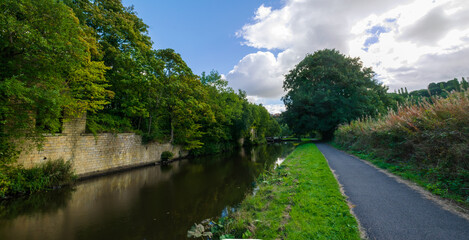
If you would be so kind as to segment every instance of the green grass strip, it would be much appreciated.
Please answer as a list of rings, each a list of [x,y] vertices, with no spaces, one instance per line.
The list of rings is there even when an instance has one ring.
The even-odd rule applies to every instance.
[[[243,202],[239,210],[232,215],[225,228],[226,232],[237,237],[245,237],[267,239],[360,239],[357,222],[350,212],[345,197],[340,193],[339,186],[330,169],[325,158],[314,144],[304,144],[297,147],[293,153],[289,155],[281,167],[270,173],[263,176],[260,180],[259,189],[255,195],[247,197]]]

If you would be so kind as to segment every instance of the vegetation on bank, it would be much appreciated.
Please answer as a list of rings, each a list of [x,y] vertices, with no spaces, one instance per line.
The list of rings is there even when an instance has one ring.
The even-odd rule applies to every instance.
[[[107,132],[134,132],[142,135],[145,142],[158,141],[181,145],[195,154],[215,153],[236,145],[240,138],[247,138],[247,143],[257,143],[267,136],[275,135],[280,131],[280,127],[263,106],[248,102],[245,92],[231,89],[216,71],[196,76],[179,55],[172,49],[153,49],[153,43],[148,34],[148,27],[136,14],[132,7],[125,7],[120,0],[5,0],[0,3],[0,49],[0,147],[0,165],[14,162],[19,149],[14,140],[27,138],[40,144],[43,133],[59,133],[64,119],[82,116],[87,112],[87,131],[92,133]]]
[[[4,198],[10,196],[24,195],[54,188],[73,183],[76,179],[76,175],[73,173],[72,164],[61,159],[57,160],[50,160],[40,165],[30,169],[26,169],[20,166],[18,167],[10,167],[0,166],[0,198]]]
[[[60,133],[63,121],[87,114],[87,131],[92,133],[109,132],[134,132],[141,135],[144,142],[160,141],[181,145],[195,155],[216,153],[238,145],[238,139],[245,138],[245,144],[255,144],[265,141],[265,136],[272,136],[280,132],[280,127],[263,106],[248,102],[245,92],[232,90],[216,71],[196,76],[179,55],[172,49],[153,50],[153,43],[148,34],[148,27],[136,14],[132,7],[125,7],[120,0],[6,0],[0,2],[0,84],[0,196],[32,193],[73,180],[70,163],[66,162],[53,162],[27,170],[16,164],[21,142],[28,140],[36,142],[39,149],[45,133]]]
[[[335,143],[344,149],[358,153],[361,158],[372,159],[374,163],[408,179],[415,181],[435,194],[452,199],[469,206],[469,91],[447,93],[446,98],[434,97],[422,100],[415,104],[410,103],[400,106],[397,111],[391,111],[386,115],[375,118],[363,118],[339,127],[335,134]]]
[[[232,213],[227,217],[221,219],[218,223],[206,222],[194,226],[189,235],[193,237],[212,235],[213,239],[222,238],[249,238],[272,239],[360,239],[357,222],[351,214],[345,198],[339,190],[339,186],[330,169],[326,160],[314,144],[301,144],[286,159],[281,166],[272,171],[262,175],[259,179],[258,191],[253,195],[247,197],[241,204],[238,210]]]

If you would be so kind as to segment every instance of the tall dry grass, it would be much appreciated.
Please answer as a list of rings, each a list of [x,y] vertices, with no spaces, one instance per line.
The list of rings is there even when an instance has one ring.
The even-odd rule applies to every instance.
[[[379,158],[384,159],[389,163],[412,166],[412,170],[416,172],[434,184],[434,188],[444,193],[461,195],[469,204],[469,91],[453,92],[446,98],[437,97],[414,104],[408,103],[399,107],[397,111],[390,111],[387,115],[376,118],[365,118],[354,121],[349,124],[341,125],[335,133],[335,142],[340,145],[350,150],[368,152]]]

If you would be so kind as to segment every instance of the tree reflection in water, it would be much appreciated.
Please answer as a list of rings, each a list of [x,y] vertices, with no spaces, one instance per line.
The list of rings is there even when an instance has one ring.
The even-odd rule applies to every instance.
[[[262,171],[273,167],[277,159],[284,157],[294,149],[292,145],[274,144],[259,146],[230,153],[173,162],[166,166],[153,166],[87,180],[76,185],[75,190],[63,189],[34,195],[30,197],[7,202],[0,204],[0,239],[159,239],[185,239],[187,231],[194,223],[226,213],[243,200],[246,194],[252,193],[254,187],[253,183]]]

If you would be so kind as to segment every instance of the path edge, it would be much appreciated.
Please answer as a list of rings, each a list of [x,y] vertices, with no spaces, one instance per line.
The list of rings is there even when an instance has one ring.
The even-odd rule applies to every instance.
[[[368,161],[364,160],[345,151],[336,148],[330,144],[326,143],[329,146],[339,151],[368,165],[383,173],[389,177],[393,178],[399,183],[405,184],[408,187],[417,192],[422,196],[427,199],[431,201],[443,209],[452,213],[469,221],[469,210],[461,207],[449,200],[445,199],[430,192],[417,184],[413,182],[402,178],[384,169],[378,167],[372,163]]]
[[[348,196],[346,194],[342,184],[340,182],[338,178],[339,175],[338,175],[334,169],[332,169],[329,163],[329,161],[321,151],[320,151],[324,158],[325,158],[329,168],[337,182],[339,186],[339,190],[343,196],[344,196],[346,201],[349,208],[349,211],[356,220],[358,225],[358,229],[360,234],[360,238],[366,240],[370,239],[369,238],[365,228],[364,228],[359,219],[355,213],[353,209],[355,206],[350,200]]]

